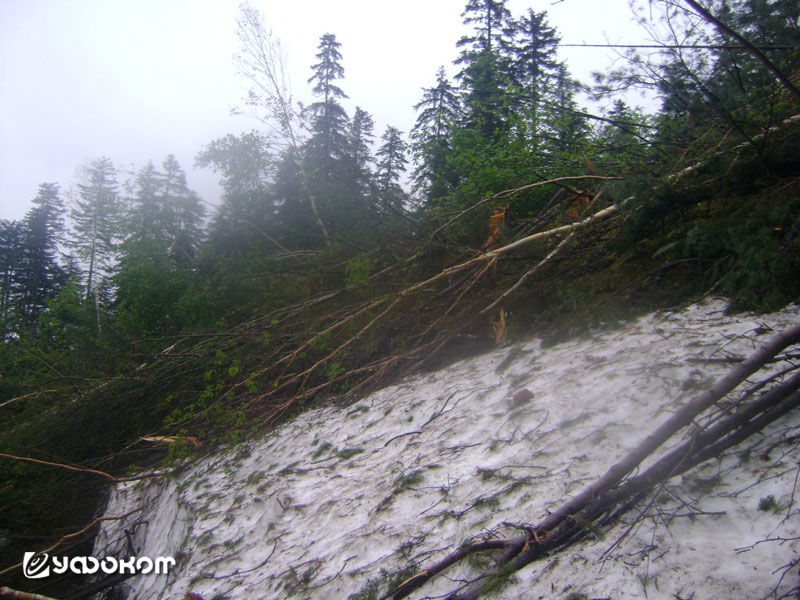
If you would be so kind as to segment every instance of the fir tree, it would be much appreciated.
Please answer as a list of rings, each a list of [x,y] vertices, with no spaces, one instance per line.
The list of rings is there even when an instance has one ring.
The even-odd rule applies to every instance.
[[[362,196],[367,197],[373,192],[373,176],[372,166],[375,161],[371,151],[371,147],[374,136],[374,122],[370,114],[357,106],[349,126],[347,139],[348,145],[348,155],[352,177]]]
[[[456,61],[462,68],[457,77],[460,82],[464,98],[463,102],[466,110],[463,125],[479,132],[486,139],[497,140],[505,130],[509,118],[508,103],[505,94],[508,85],[506,61],[502,54],[503,24],[511,17],[504,0],[469,0],[462,15],[464,24],[475,26],[473,35],[462,37],[456,45],[462,49]]]
[[[151,161],[137,173],[135,181],[135,194],[131,201],[128,230],[133,240],[154,239],[163,239],[165,235],[165,208],[162,193],[163,177]]]
[[[63,221],[64,207],[57,183],[45,183],[40,185],[38,193],[32,202],[34,206],[26,215],[23,224],[22,253],[18,279],[20,295],[19,304],[20,312],[28,321],[32,321],[45,306],[48,299],[55,295],[59,286],[64,283],[64,272],[57,263],[58,243],[63,234]]]
[[[110,265],[120,235],[121,205],[117,189],[116,170],[110,159],[103,157],[93,161],[86,171],[85,182],[78,185],[79,195],[71,212],[75,235],[68,244],[86,264],[86,298],[97,297],[97,291],[101,289],[102,279]]]
[[[413,174],[416,189],[427,191],[428,197],[441,197],[445,191],[444,175],[451,135],[460,111],[460,106],[456,90],[447,79],[444,68],[440,67],[437,73],[436,86],[429,88],[423,88],[423,99],[413,107],[418,113],[416,122],[411,134],[412,142],[412,151],[416,168]]]
[[[319,99],[306,108],[305,113],[311,124],[311,137],[306,144],[306,153],[308,158],[310,171],[322,177],[328,177],[333,174],[336,162],[345,156],[347,146],[346,137],[347,113],[338,101],[348,97],[335,82],[344,77],[344,69],[341,63],[340,45],[334,34],[326,34],[321,37],[316,58],[320,61],[312,66],[313,76],[307,81],[314,84],[312,91]]]
[[[464,25],[473,25],[475,31],[472,35],[462,37],[456,45],[461,48],[469,48],[466,52],[462,53],[462,58],[466,59],[471,54],[475,55],[487,51],[491,52],[496,49],[503,34],[503,25],[510,16],[510,12],[505,5],[505,0],[468,0],[462,15]]]
[[[406,157],[407,146],[402,138],[402,134],[396,127],[388,126],[382,137],[383,143],[377,152],[378,162],[377,178],[380,197],[382,207],[396,214],[400,213],[406,195],[400,184],[400,178],[405,171],[408,161]]]
[[[21,271],[20,266],[23,261],[23,242],[24,232],[23,223],[19,221],[10,221],[0,218],[0,317],[5,321],[9,319],[17,301]]]
[[[162,181],[163,187],[162,191],[167,218],[167,233],[172,245],[171,254],[180,262],[185,263],[194,257],[202,235],[202,225],[205,212],[201,199],[196,193],[188,188],[186,175],[173,155],[169,154],[162,163],[163,177]]]
[[[527,124],[526,128],[534,142],[532,150],[536,151],[537,134],[542,126],[540,115],[543,102],[548,90],[557,77],[559,66],[555,55],[559,39],[555,29],[548,25],[545,12],[536,13],[530,8],[526,15],[517,20],[509,20],[507,30],[509,42],[506,47],[510,56],[508,77],[511,83],[517,88],[512,101],[513,108],[521,113]]]

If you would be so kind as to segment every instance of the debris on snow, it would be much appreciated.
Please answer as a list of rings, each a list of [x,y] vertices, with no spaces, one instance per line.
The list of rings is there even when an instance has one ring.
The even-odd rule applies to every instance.
[[[412,575],[406,569],[438,559],[467,541],[491,534],[506,536],[520,533],[509,524],[533,523],[600,475],[681,405],[714,381],[776,331],[798,320],[796,305],[770,315],[725,315],[725,302],[716,298],[680,311],[653,313],[619,328],[602,330],[545,349],[535,338],[385,388],[344,409],[331,406],[310,411],[256,440],[189,464],[175,477],[118,484],[111,495],[105,515],[120,515],[142,507],[124,521],[105,521],[95,543],[94,557],[127,555],[127,528],[138,556],[173,556],[177,563],[169,574],[138,575],[120,584],[128,599],[181,598],[190,592],[205,598],[378,598],[391,574]],[[794,413],[720,458],[670,481],[616,524],[561,554],[529,565],[510,580],[498,598],[629,598],[779,598],[797,585],[800,525],[795,494],[800,471],[799,416]],[[464,562],[410,596],[419,599],[447,592],[481,566]]]

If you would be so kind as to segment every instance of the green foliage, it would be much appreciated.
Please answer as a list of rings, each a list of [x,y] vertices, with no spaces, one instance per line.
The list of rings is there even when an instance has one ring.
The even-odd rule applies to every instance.
[[[519,578],[515,575],[515,571],[511,565],[507,563],[502,565],[488,575],[483,591],[487,596],[498,593],[504,589],[509,585],[513,583],[519,583]]]
[[[695,290],[700,291],[716,284],[720,292],[732,299],[734,309],[774,310],[795,298],[800,291],[797,275],[800,264],[800,249],[792,232],[800,225],[797,216],[800,205],[800,187],[793,185],[780,190],[769,191],[759,196],[729,197],[717,200],[710,197],[711,191],[700,188],[677,191],[671,194],[652,196],[639,200],[629,224],[612,246],[618,252],[624,252],[633,247],[640,247],[645,240],[659,240],[659,246],[653,250],[653,257],[672,263],[685,262],[693,272]],[[746,181],[744,172],[739,176]]]
[[[359,254],[348,261],[345,267],[345,272],[346,276],[345,283],[347,288],[361,290],[369,286],[371,266],[371,261],[368,255],[364,254]]]
[[[331,360],[328,364],[325,370],[325,374],[329,382],[335,380],[345,373],[345,369],[340,362],[335,360]]]
[[[223,186],[226,191],[226,201],[237,196],[241,193],[261,189],[271,165],[271,156],[268,150],[269,146],[267,138],[256,130],[236,136],[230,134],[211,142],[196,156],[195,165],[203,167],[208,167],[221,174]],[[220,215],[238,211],[238,207],[226,204],[220,212]]]
[[[381,595],[381,590],[386,590],[384,596],[388,595],[404,582],[417,573],[418,569],[418,565],[414,563],[409,564],[393,573],[381,568],[379,575],[375,578],[368,580],[361,590],[348,596],[346,600],[377,600]]]
[[[167,245],[154,240],[145,239],[138,242],[131,242],[126,245],[126,251],[113,281],[116,285],[118,298],[117,306],[119,326],[136,335],[153,335],[179,331],[184,328],[183,318],[191,322],[191,317],[183,311],[180,302],[190,291],[190,273],[181,267],[169,257]]]
[[[79,196],[76,200],[71,215],[75,234],[67,245],[87,264],[86,279],[87,297],[96,297],[102,285],[102,280],[107,275],[114,256],[115,245],[122,236],[123,208],[119,194],[116,169],[112,161],[106,156],[93,161],[85,171],[84,183],[78,184]]]
[[[417,469],[406,475],[398,477],[394,484],[395,487],[404,488],[412,488],[420,484],[424,479],[424,474],[422,469]]]
[[[760,498],[758,506],[758,510],[764,512],[771,512],[774,514],[781,514],[785,510],[785,506],[781,505],[772,494],[764,497]]]
[[[342,460],[346,460],[356,455],[364,452],[363,448],[346,448],[337,452],[337,457]]]

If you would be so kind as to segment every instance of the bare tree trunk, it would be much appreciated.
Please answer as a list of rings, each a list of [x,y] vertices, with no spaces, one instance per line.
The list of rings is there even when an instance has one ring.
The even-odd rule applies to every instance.
[[[575,542],[587,534],[581,523],[590,523],[609,513],[624,502],[623,509],[630,508],[662,481],[679,474],[721,453],[800,405],[800,373],[795,374],[740,410],[697,434],[664,456],[635,477],[625,478],[669,439],[756,372],[787,347],[800,342],[800,321],[781,333],[774,336],[705,391],[692,399],[646,437],[641,443],[584,490],[561,505],[538,525],[526,528],[526,533],[512,538],[482,541],[462,547],[403,583],[381,599],[402,599],[453,564],[475,552],[499,549],[504,551],[497,570],[507,574],[518,570],[550,552]],[[465,590],[448,596],[448,600],[475,600],[482,595],[487,584],[487,577],[481,577]],[[743,398],[748,397],[755,391],[751,389]],[[611,519],[623,511],[617,510]]]

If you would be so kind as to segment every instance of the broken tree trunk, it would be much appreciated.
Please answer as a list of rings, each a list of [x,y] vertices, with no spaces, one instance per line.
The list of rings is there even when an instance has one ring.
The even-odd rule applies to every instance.
[[[696,396],[653,431],[637,446],[592,484],[560,506],[536,526],[526,527],[526,533],[511,538],[480,541],[460,548],[384,595],[381,600],[404,598],[441,572],[470,554],[486,550],[504,550],[497,566],[497,571],[507,574],[519,570],[550,552],[563,548],[586,535],[587,525],[612,512],[618,506],[629,508],[662,482],[716,456],[800,405],[800,373],[795,374],[730,415],[694,435],[636,476],[626,478],[660,447],[773,359],[785,348],[800,342],[800,322],[773,337],[704,392]],[[482,576],[466,589],[447,596],[448,600],[475,600],[483,594],[489,578]],[[758,388],[754,388],[744,394],[737,404],[741,404]],[[622,513],[618,509],[613,518]]]

